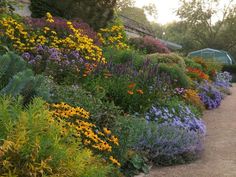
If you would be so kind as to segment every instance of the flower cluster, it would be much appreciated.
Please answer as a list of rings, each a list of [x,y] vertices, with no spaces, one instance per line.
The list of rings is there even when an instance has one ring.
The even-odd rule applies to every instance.
[[[124,26],[119,25],[115,25],[108,28],[102,28],[98,34],[98,35],[103,46],[108,47],[114,47],[118,49],[127,49],[129,48],[127,44],[125,44],[125,39]]]
[[[58,36],[62,37],[69,34],[73,35],[73,31],[70,30],[67,24],[67,20],[64,19],[59,17],[53,17],[53,23],[48,22],[48,20],[44,18],[25,18],[24,20],[25,24],[27,24],[34,30],[40,30],[44,28],[46,26],[50,29],[56,31]],[[81,33],[85,35],[94,40],[95,45],[100,46],[101,46],[101,43],[98,37],[96,32],[86,23],[85,23],[80,20],[74,20],[70,22],[72,22],[74,27],[77,29],[81,29]],[[48,14],[51,20],[50,21],[52,20],[52,17],[50,17],[50,14]]]
[[[155,53],[170,53],[170,50],[160,41],[149,36],[145,36],[144,38],[132,38],[129,40],[130,44],[131,45],[140,50],[142,50],[148,53],[148,54]]]
[[[109,129],[105,128],[104,127],[102,131],[99,131],[95,124],[93,124],[88,121],[90,115],[91,114],[82,108],[78,107],[73,107],[65,103],[61,103],[59,104],[53,104],[50,106],[52,110],[53,117],[54,117],[56,121],[63,124],[64,126],[63,134],[69,131],[72,131],[74,137],[78,137],[82,138],[83,142],[84,145],[88,147],[97,151],[102,152],[111,160],[111,162],[119,166],[120,166],[120,163],[115,159],[111,156],[113,146],[117,146],[119,145],[119,141],[117,137],[115,137]]]
[[[105,59],[103,56],[102,49],[94,43],[93,39],[89,38],[87,35],[83,34],[82,30],[78,28],[71,22],[67,20],[67,26],[71,33],[71,34],[58,35],[58,34],[54,29],[50,29],[49,24],[47,27],[47,23],[52,24],[55,22],[53,18],[50,13],[47,13],[46,26],[36,30],[32,27],[19,22],[10,17],[6,19],[2,19],[0,23],[0,27],[3,31],[2,35],[7,37],[6,45],[8,42],[13,43],[13,48],[21,53],[26,52],[30,52],[40,45],[44,46],[48,46],[50,48],[54,48],[64,52],[65,51],[78,51],[83,58],[94,61],[101,62],[105,63]]]
[[[213,85],[206,81],[198,85],[199,95],[201,100],[207,109],[213,109],[217,108],[220,104],[223,98],[221,92],[214,87]]]
[[[193,68],[189,67],[188,69],[187,67],[187,73],[192,79],[200,81],[198,80],[209,80],[209,76],[199,69],[195,68]]]
[[[206,128],[204,122],[197,117],[191,110],[188,106],[179,105],[177,110],[176,108],[160,107],[152,106],[150,110],[146,113],[146,117],[145,115],[147,121],[153,121],[158,123],[159,124],[164,124],[176,127],[177,126],[184,129],[192,130],[198,132],[202,133],[200,134],[205,134],[206,130]]]
[[[186,100],[187,102],[196,106],[201,109],[205,108],[203,106],[203,104],[197,91],[193,89],[186,89],[184,92],[183,96]]]
[[[130,89],[126,92],[130,95],[133,95],[135,92],[136,90],[136,94],[137,93],[141,95],[144,94],[143,90],[139,89],[135,89],[136,85],[135,83],[132,83],[128,85],[128,89]]]
[[[96,67],[97,66],[97,62],[95,61],[87,60],[83,58],[80,54],[80,52],[76,50],[74,51],[63,52],[63,53],[59,50],[55,48],[50,48],[46,46],[43,46],[39,45],[39,46],[29,53],[30,52],[24,52],[22,55],[23,59],[27,61],[32,67],[35,72],[37,73],[41,73],[43,72],[51,76],[56,80],[62,80],[64,76],[65,78],[70,72],[70,75],[73,74],[77,77],[79,76],[84,77],[88,76]]]
[[[203,148],[203,136],[197,132],[192,130],[192,131],[185,129],[179,128],[179,126],[175,126],[166,124],[159,125],[154,125],[153,128],[149,127],[143,133],[142,137],[140,137],[139,142],[135,148],[142,151],[148,152],[148,158],[153,162],[159,165],[170,165],[178,163],[182,163],[186,160],[187,162],[189,157],[190,159],[195,158],[202,152]],[[153,125],[150,122],[149,125]]]
[[[183,95],[185,92],[185,88],[175,88],[174,93],[179,95]]]
[[[229,72],[225,71],[223,72],[221,72],[217,73],[215,81],[215,83],[218,87],[219,86],[226,88],[229,88],[231,85],[231,83],[230,83],[232,79],[232,77]]]

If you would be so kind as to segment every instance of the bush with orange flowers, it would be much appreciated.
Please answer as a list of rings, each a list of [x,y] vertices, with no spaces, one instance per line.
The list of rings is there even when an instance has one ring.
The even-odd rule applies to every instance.
[[[209,76],[199,69],[195,68],[188,67],[187,70],[187,71],[188,76],[192,77],[190,78],[197,81],[205,80],[209,80]]]

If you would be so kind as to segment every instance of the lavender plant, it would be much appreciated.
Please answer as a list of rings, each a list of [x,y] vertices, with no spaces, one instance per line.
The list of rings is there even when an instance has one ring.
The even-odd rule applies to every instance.
[[[192,111],[190,106],[184,105],[181,101],[177,107],[175,106],[152,106],[150,110],[147,112],[145,117],[147,122],[146,129],[141,136],[135,148],[146,153],[148,158],[157,164],[164,165],[169,165],[177,163],[183,163],[197,157],[203,149],[202,141],[206,133],[206,128],[204,122],[199,118],[197,114]]]
[[[223,98],[223,96],[221,92],[212,84],[207,81],[205,81],[197,85],[199,91],[199,95],[201,100],[204,104],[207,109],[214,109],[220,106],[221,102]]]
[[[149,160],[150,160],[157,165],[170,165],[184,163],[195,159],[199,156],[203,149],[203,142],[204,136],[200,133],[193,130],[189,130],[185,128],[181,128],[177,125],[174,125],[169,123],[157,124],[154,122],[147,122],[147,127],[146,131],[144,131],[142,136],[140,137],[139,142],[136,146],[137,150],[145,152]]]

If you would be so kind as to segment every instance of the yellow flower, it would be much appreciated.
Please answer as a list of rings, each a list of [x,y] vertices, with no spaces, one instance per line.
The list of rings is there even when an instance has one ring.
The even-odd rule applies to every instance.
[[[120,167],[121,165],[118,160],[117,160],[112,156],[110,156],[109,159],[112,163]]]
[[[107,135],[110,135],[111,133],[111,131],[109,129],[105,128],[103,128],[103,132]]]

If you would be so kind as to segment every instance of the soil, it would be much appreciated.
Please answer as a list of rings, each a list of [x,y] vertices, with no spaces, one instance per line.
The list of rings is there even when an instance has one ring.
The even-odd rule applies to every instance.
[[[214,110],[209,111],[205,111],[203,119],[206,123],[207,129],[207,135],[205,141],[205,149],[200,159],[190,164],[176,166],[157,168],[153,168],[150,173],[147,177],[236,177],[236,84],[234,84],[231,90],[233,95],[226,97],[219,108]]]

